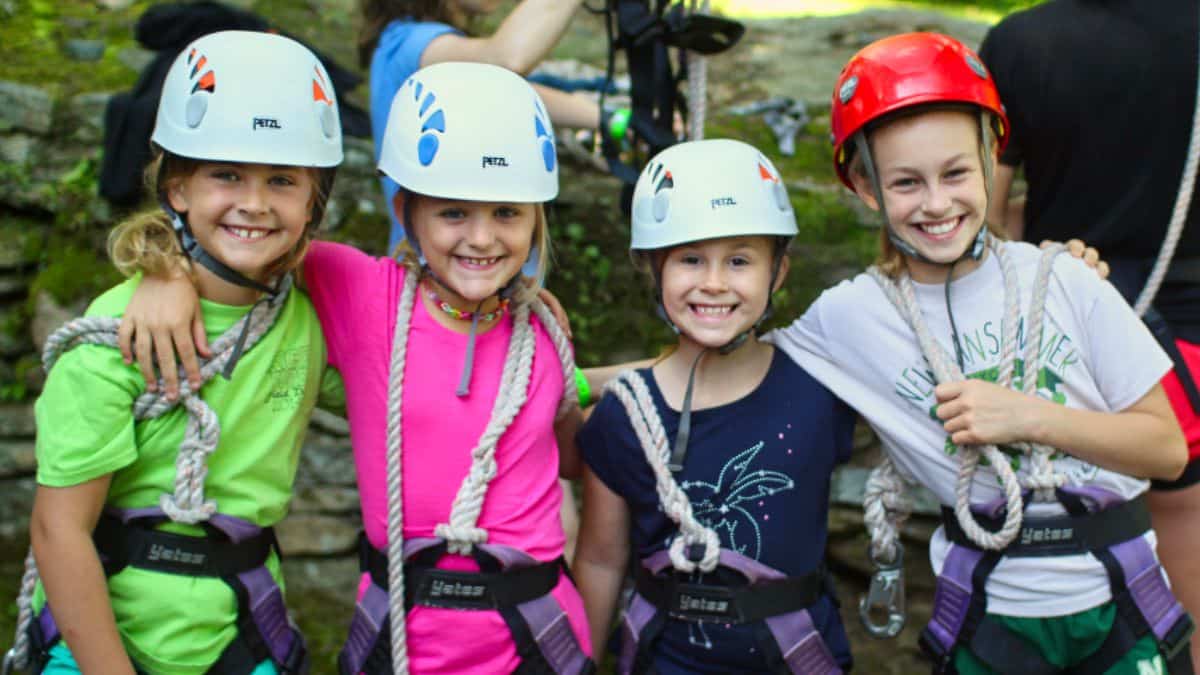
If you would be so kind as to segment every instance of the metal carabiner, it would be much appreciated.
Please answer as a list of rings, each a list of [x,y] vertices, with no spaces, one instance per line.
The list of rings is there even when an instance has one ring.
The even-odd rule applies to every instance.
[[[16,658],[15,646],[6,652],[0,665],[0,675],[13,675]]]
[[[860,619],[869,634],[875,638],[893,638],[900,632],[906,621],[905,593],[903,571],[903,547],[898,548],[896,559],[891,563],[884,564],[877,561],[868,550],[868,556],[876,570],[872,578],[866,595],[860,598],[859,609]],[[872,621],[871,612],[877,608],[883,608],[887,613],[886,623],[877,624]]]

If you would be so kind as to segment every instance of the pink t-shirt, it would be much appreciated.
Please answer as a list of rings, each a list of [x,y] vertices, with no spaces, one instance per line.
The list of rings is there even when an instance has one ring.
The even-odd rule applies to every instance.
[[[402,400],[402,482],[404,538],[433,537],[436,524],[447,522],[453,500],[471,464],[470,454],[478,442],[491,415],[513,326],[511,316],[477,338],[469,396],[456,397],[468,336],[443,328],[416,298],[408,337]],[[349,246],[315,241],[305,259],[304,276],[326,338],[330,364],[343,374],[364,526],[372,546],[387,550],[386,435],[387,386],[397,309],[407,271],[391,259],[371,257]],[[552,423],[563,389],[563,372],[551,338],[535,318],[536,345],[527,401],[495,448],[497,474],[490,482],[477,526],[487,529],[489,542],[519,548],[540,561],[551,561],[563,554],[564,536],[560,520],[561,492],[558,481],[558,450]],[[497,612],[466,611],[418,606],[408,613],[408,656],[414,673],[509,673],[519,664],[510,631]],[[578,641],[590,655],[586,618],[578,591],[564,575],[552,594],[565,609]],[[437,566],[455,570],[479,569],[471,558],[447,554]]]

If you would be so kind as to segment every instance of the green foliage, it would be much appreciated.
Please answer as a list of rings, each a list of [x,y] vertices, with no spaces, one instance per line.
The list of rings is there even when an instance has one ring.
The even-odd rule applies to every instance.
[[[34,85],[46,89],[55,97],[95,91],[113,91],[131,87],[137,74],[119,61],[117,55],[121,48],[134,44],[132,29],[133,22],[150,3],[137,1],[131,7],[116,11],[103,9],[97,2],[89,0],[14,0],[15,12],[0,23],[0,44],[4,44],[4,63],[0,70],[2,79]],[[87,62],[71,60],[63,51],[64,41],[74,38],[105,40],[106,47],[103,57],[97,61]]]

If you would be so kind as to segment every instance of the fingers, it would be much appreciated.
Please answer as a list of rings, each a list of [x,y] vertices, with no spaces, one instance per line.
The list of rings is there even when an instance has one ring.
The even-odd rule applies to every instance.
[[[937,385],[934,389],[934,394],[937,401],[941,403],[954,399],[961,395],[967,385],[967,381],[956,381],[954,382],[948,382]]]
[[[192,331],[185,329],[173,331],[172,336],[175,352],[178,356],[187,377],[190,389],[193,392],[198,390],[201,382],[200,371],[200,366],[192,338]]]
[[[157,377],[154,372],[153,363],[153,355],[151,337],[148,331],[144,330],[135,332],[135,354],[138,366],[147,387],[148,392],[157,392]]]
[[[205,358],[212,358],[212,353],[203,321],[202,315],[198,312],[193,317],[192,332],[195,347],[198,353]]]
[[[1109,276],[1111,271],[1108,263],[1104,261],[1100,261],[1096,267],[1096,271],[1098,275],[1101,279],[1107,279]]]
[[[1086,248],[1086,247],[1083,241],[1078,239],[1070,239],[1064,244],[1069,254],[1075,257],[1082,257]]]
[[[124,363],[129,366],[133,361],[133,355],[132,344],[134,332],[134,324],[126,317],[122,317],[118,330],[118,347]]]
[[[155,334],[153,341],[158,364],[164,386],[166,398],[173,401],[178,397],[179,387],[179,380],[175,357],[175,350],[171,334],[166,332],[160,332]]]
[[[1098,250],[1092,247],[1086,247],[1081,258],[1091,267],[1095,268],[1100,261],[1100,258]]]

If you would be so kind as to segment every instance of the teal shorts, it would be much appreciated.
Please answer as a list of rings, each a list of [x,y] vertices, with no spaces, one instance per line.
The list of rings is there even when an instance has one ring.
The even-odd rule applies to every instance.
[[[78,675],[81,671],[70,651],[64,643],[60,641],[50,651],[50,658],[44,670],[42,671],[43,675]],[[278,671],[271,661],[265,661],[257,666],[251,675],[278,675]]]
[[[1071,615],[1047,618],[1033,618],[1013,617],[989,614],[988,618],[1008,629],[1015,636],[1022,638],[1039,652],[1048,664],[1062,668],[1076,665],[1096,651],[1111,631],[1116,614],[1115,603],[1109,603]],[[1157,647],[1156,638],[1152,634],[1137,642],[1119,661],[1106,671],[1103,675],[1143,675],[1147,673],[1166,673],[1166,664]],[[991,675],[999,673],[982,662],[965,646],[955,649],[954,664],[960,675]]]

